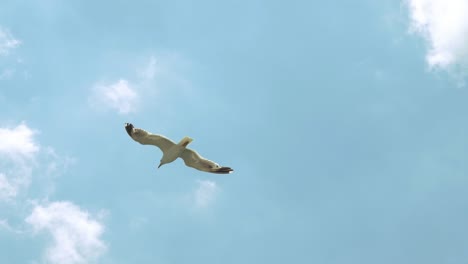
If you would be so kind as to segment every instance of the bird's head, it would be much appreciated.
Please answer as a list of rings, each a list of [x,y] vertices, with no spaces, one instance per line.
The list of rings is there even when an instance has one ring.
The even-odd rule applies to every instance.
[[[129,135],[130,137],[131,135],[131,133],[134,127],[133,124],[129,123],[125,123],[125,128],[127,132]]]

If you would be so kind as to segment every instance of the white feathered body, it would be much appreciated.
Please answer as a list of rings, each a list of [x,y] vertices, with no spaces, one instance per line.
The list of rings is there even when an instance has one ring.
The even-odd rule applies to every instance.
[[[166,164],[166,163],[170,163],[174,161],[179,157],[180,157],[186,148],[186,146],[194,139],[192,139],[188,137],[184,137],[178,144],[175,144],[168,149],[168,150],[163,152],[163,156],[161,160],[161,163]]]

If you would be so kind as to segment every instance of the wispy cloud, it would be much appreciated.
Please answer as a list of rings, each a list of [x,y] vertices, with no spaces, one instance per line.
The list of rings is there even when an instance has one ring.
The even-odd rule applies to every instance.
[[[40,232],[44,231],[50,234],[53,240],[51,244],[47,249],[44,256],[47,262],[54,264],[80,264],[89,263],[98,259],[100,255],[106,251],[106,246],[101,237],[104,231],[104,225],[99,221],[99,217],[94,217],[71,202],[64,201],[54,202],[43,205],[36,205],[29,216],[25,220],[27,224],[31,225],[35,232]]]
[[[128,62],[125,64],[138,65],[130,70],[128,74],[123,76],[118,80],[105,83],[99,82],[93,85],[88,101],[89,105],[96,110],[111,109],[120,114],[124,114],[133,113],[141,110],[148,106],[147,102],[151,102],[151,107],[166,107],[172,104],[164,104],[173,99],[168,97],[176,96],[180,99],[180,95],[186,95],[190,93],[190,83],[186,78],[185,71],[192,66],[180,55],[176,53],[163,53],[156,55],[150,55],[143,58],[137,58],[133,61]],[[164,97],[166,100],[157,100]]]
[[[13,228],[9,223],[8,220],[4,219],[0,219],[0,230],[2,229],[12,233],[19,234],[23,234],[24,232],[25,231]]]
[[[96,84],[93,88],[93,92],[89,100],[90,104],[95,107],[111,109],[116,110],[121,114],[127,114],[136,111],[139,99],[139,95],[136,91],[128,81],[123,79],[121,79],[115,83],[107,84]]]
[[[159,71],[160,73],[160,66],[157,62],[156,58],[153,56],[151,56],[145,67],[141,69],[138,73],[140,77],[141,78],[148,81],[153,80],[156,76]]]
[[[215,182],[207,180],[199,180],[197,181],[198,185],[194,193],[194,199],[195,207],[198,208],[205,208],[211,205],[215,200],[219,192],[219,188]]]
[[[5,69],[0,72],[0,80],[7,80],[12,78],[15,73],[15,69]]]
[[[409,10],[411,21],[411,30],[425,38],[428,44],[429,49],[426,56],[427,63],[431,67],[439,67],[445,69],[453,66],[468,69],[468,1],[464,0],[405,0]]]
[[[0,201],[7,200],[9,200],[17,195],[17,194],[19,187],[18,185],[12,182],[7,178],[5,174],[1,173],[0,174]]]
[[[130,221],[129,225],[132,230],[139,230],[141,229],[148,224],[149,220],[147,217],[139,216],[135,216],[131,218]]]
[[[39,164],[37,168],[33,173],[35,173],[32,182],[32,184],[36,190],[40,190],[39,197],[46,197],[54,193],[56,188],[56,179],[67,172],[71,166],[75,164],[77,160],[75,158],[65,155],[58,155],[54,148],[48,146],[44,146],[37,160]]]
[[[15,48],[21,44],[21,42],[12,35],[9,30],[4,28],[0,27],[0,55],[8,55],[11,50]]]

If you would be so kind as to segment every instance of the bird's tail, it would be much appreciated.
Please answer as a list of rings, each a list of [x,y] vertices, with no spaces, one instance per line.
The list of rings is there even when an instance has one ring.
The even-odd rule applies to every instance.
[[[187,137],[185,137],[177,144],[184,147],[188,147],[186,146],[193,141],[193,139],[189,137],[185,136]]]
[[[228,174],[233,172],[233,169],[229,167],[219,167],[221,168],[216,168],[211,170],[210,172],[212,173],[221,174]]]

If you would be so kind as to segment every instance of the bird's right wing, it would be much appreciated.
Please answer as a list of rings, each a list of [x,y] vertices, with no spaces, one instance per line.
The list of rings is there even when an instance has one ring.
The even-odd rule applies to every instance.
[[[234,170],[229,167],[222,167],[220,166],[216,163],[210,160],[206,159],[201,156],[195,151],[188,148],[184,150],[180,156],[184,161],[185,165],[194,168],[198,170],[212,173],[223,174],[228,174],[232,172]]]
[[[175,143],[169,139],[161,135],[158,135],[150,133],[142,129],[137,128],[133,128],[133,130],[131,134],[132,139],[141,144],[146,145],[152,145],[156,146],[161,149],[161,151],[165,152],[166,151],[174,145],[175,145]]]

